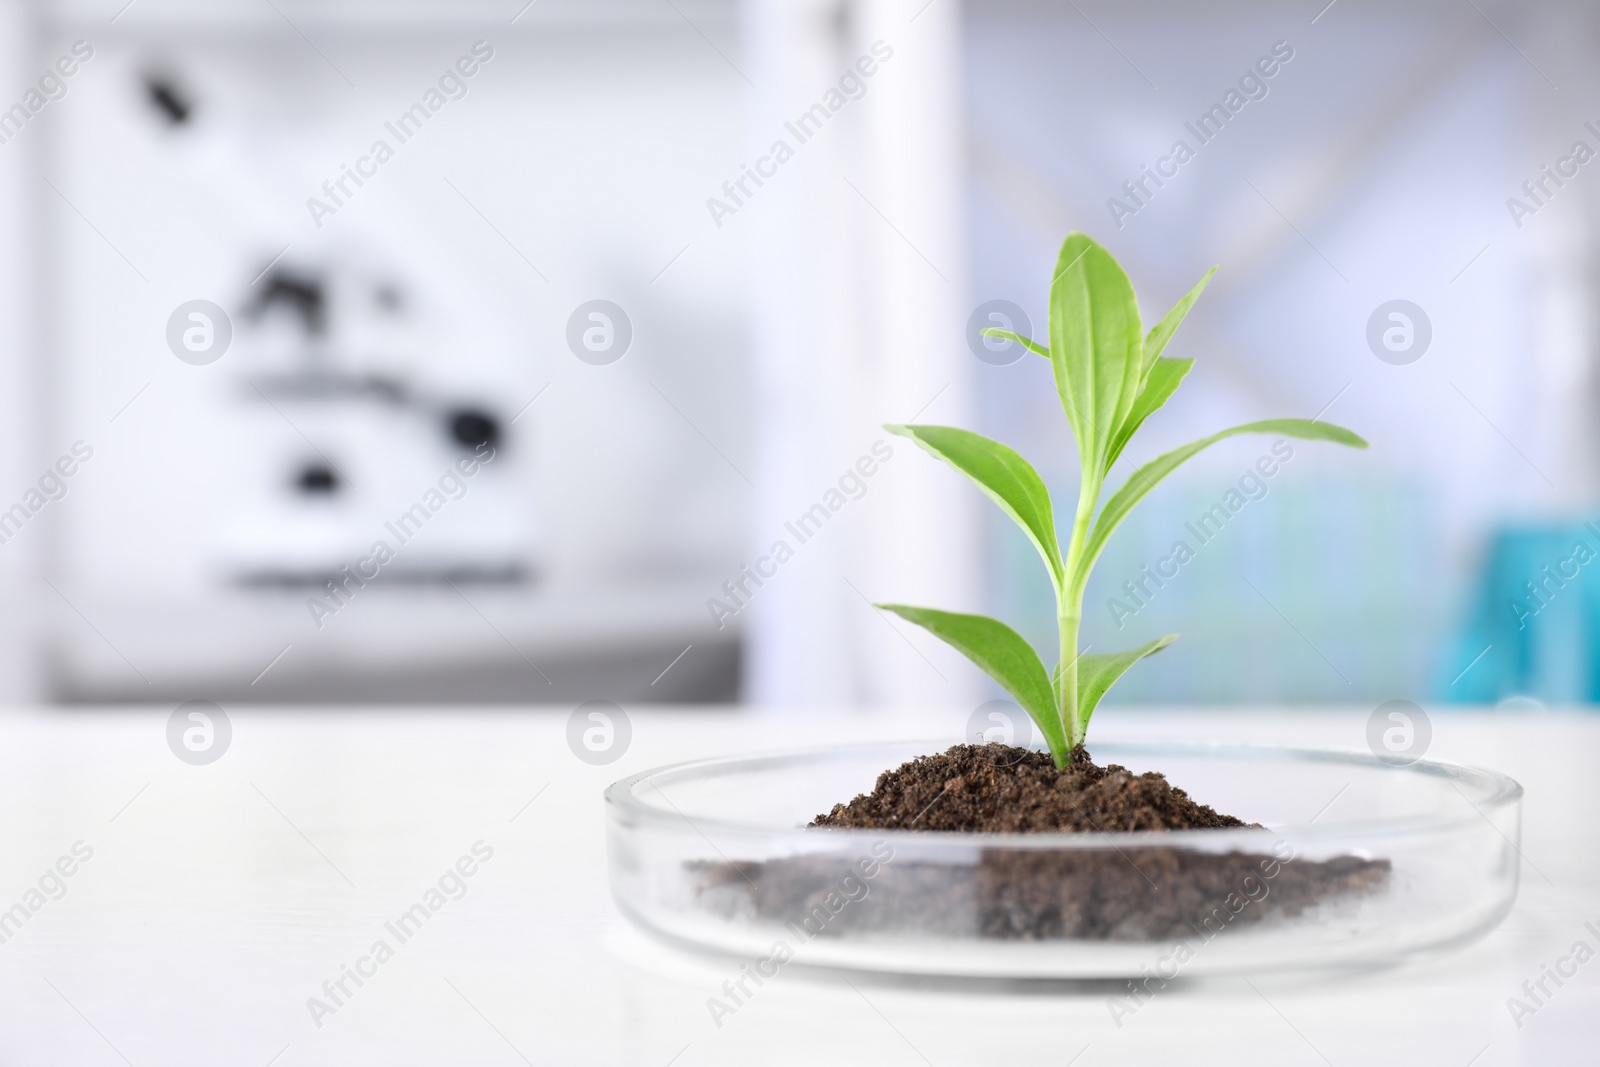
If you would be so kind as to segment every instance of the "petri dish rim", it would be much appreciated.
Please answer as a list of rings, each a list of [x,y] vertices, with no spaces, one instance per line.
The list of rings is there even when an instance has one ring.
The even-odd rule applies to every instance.
[[[792,824],[698,814],[692,819],[673,808],[648,803],[639,791],[688,781],[787,768],[831,760],[859,758],[876,749],[886,752],[884,770],[904,760],[911,747],[933,754],[949,745],[946,738],[862,743],[691,760],[649,769],[618,780],[605,790],[605,800],[618,818],[665,827],[689,824],[698,832],[711,830],[730,835],[767,836],[789,834],[815,843],[884,838],[924,847],[980,845],[1008,849],[1082,849],[1153,845],[1153,831],[985,833],[900,830],[829,830],[822,833]],[[1224,742],[1107,742],[1095,750],[1112,760],[1132,755],[1147,758],[1223,759],[1345,765],[1363,770],[1412,775],[1444,781],[1463,796],[1463,810],[1455,814],[1331,820],[1325,822],[1264,824],[1264,830],[1309,842],[1357,837],[1367,842],[1416,834],[1441,833],[1489,819],[1492,813],[1518,803],[1524,788],[1512,778],[1487,769],[1423,760],[1397,766],[1370,754]],[[1163,847],[1219,847],[1238,840],[1258,841],[1262,828],[1226,828],[1159,831]]]

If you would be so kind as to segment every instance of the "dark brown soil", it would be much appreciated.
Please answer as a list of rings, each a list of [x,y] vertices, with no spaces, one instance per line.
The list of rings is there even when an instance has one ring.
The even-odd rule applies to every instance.
[[[1097,767],[1080,748],[1075,763],[1058,772],[1047,754],[997,745],[956,747],[881,774],[873,791],[814,819],[815,828],[999,832],[1150,832],[1151,844],[1075,850],[976,848],[967,862],[919,858],[914,839],[863,843],[853,834],[851,850],[753,863],[695,865],[702,903],[717,910],[780,922],[799,940],[901,931],[933,936],[1017,940],[1209,940],[1220,932],[1379,891],[1387,884],[1390,862],[1343,855],[1320,861],[1299,858],[1270,832],[1195,802],[1156,773],[1135,775],[1120,766]],[[1158,844],[1165,830],[1228,827],[1260,829],[1260,851],[1207,852]]]
[[[1068,767],[1059,771],[1047,753],[996,744],[955,746],[944,753],[919,758],[880,775],[874,790],[815,818],[811,826],[862,829],[904,829],[985,832],[1164,830],[1239,827],[1246,823],[1195,802],[1155,771],[1137,775],[1116,764],[1101,768],[1080,745]]]

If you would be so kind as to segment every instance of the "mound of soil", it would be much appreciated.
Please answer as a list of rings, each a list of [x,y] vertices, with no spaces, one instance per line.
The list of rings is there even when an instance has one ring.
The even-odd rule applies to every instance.
[[[861,855],[823,853],[769,861],[695,865],[702,904],[722,913],[777,921],[799,938],[907,932],[930,936],[1017,940],[1208,940],[1217,933],[1380,890],[1387,883],[1390,862],[1343,855],[1319,862],[1297,857],[1268,831],[1197,803],[1158,773],[1133,774],[1120,766],[1097,767],[1080,747],[1070,767],[1058,771],[1047,754],[993,744],[956,746],[942,754],[923,757],[880,775],[874,790],[815,818],[813,828],[994,832],[1150,832],[1151,844],[1047,851],[985,847],[964,863],[929,863],[902,841],[899,856],[886,840]],[[1260,851],[1207,852],[1161,846],[1164,831],[1230,827],[1260,830]]]
[[[1136,776],[1119,765],[1096,766],[1081,745],[1067,768],[1058,770],[1049,754],[997,744],[955,746],[944,753],[919,758],[880,775],[873,791],[816,817],[811,826],[859,829],[904,829],[982,832],[1097,831],[1101,832],[1239,827],[1248,824],[1195,802],[1155,771]]]

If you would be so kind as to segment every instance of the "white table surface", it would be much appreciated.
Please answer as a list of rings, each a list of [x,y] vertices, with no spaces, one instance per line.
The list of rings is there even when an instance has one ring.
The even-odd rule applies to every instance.
[[[705,1006],[730,967],[660,946],[619,920],[607,890],[601,790],[622,775],[681,758],[843,741],[960,735],[962,721],[813,713],[771,718],[739,713],[634,710],[632,747],[612,766],[588,767],[565,747],[567,708],[527,710],[232,710],[232,746],[211,766],[185,765],[165,745],[166,710],[15,711],[0,719],[0,910],[20,900],[78,842],[94,852],[0,947],[0,1065],[315,1064],[909,1064],[1423,1064],[1447,1067],[1600,1063],[1600,960],[1588,964],[1518,1029],[1505,1002],[1581,937],[1600,947],[1583,922],[1600,923],[1600,715],[1552,713],[1493,716],[1436,712],[1430,757],[1493,767],[1525,785],[1522,886],[1514,913],[1489,937],[1442,959],[1336,980],[1218,980],[1169,990],[1117,1028],[1101,992],[914,989],[861,980],[852,986],[787,970],[718,1029]],[[1111,709],[1096,718],[1098,737],[1230,740],[1362,750],[1368,708],[1277,713]],[[318,1026],[306,1005],[479,840],[494,851],[453,899]]]

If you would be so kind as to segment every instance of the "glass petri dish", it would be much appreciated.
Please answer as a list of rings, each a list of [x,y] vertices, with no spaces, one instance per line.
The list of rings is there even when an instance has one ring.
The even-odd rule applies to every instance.
[[[655,769],[617,781],[605,793],[612,894],[624,916],[652,934],[686,947],[742,958],[763,975],[793,966],[912,976],[1167,981],[1180,976],[1377,967],[1465,943],[1491,930],[1510,910],[1518,887],[1521,785],[1494,772],[1423,761],[1400,766],[1366,755],[1225,744],[1098,744],[1092,750],[1097,763],[1159,771],[1201,803],[1259,825],[1249,828],[1101,833],[967,833],[807,828],[814,816],[871,789],[879,773],[948,744],[926,741],[847,746],[762,756],[702,760]]]

